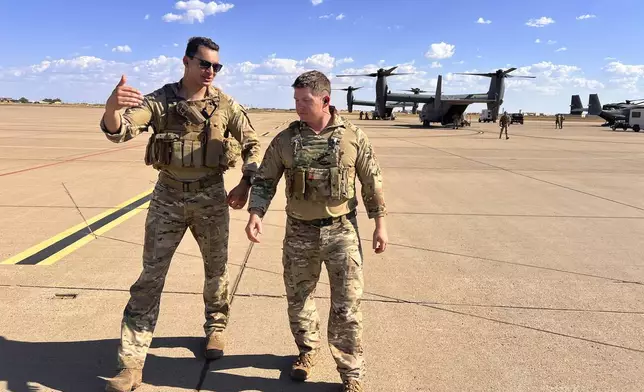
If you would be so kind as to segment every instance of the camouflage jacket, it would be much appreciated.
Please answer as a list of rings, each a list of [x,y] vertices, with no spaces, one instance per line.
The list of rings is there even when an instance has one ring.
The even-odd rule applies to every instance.
[[[266,213],[274,196],[281,177],[286,175],[286,214],[297,219],[308,220],[341,216],[356,208],[358,203],[355,191],[355,177],[357,176],[362,186],[361,194],[369,219],[386,215],[382,173],[371,144],[366,134],[360,129],[342,117],[333,109],[331,123],[317,135],[305,122],[295,121],[273,138],[268,147],[253,183],[248,210],[262,216]],[[315,138],[324,143],[338,135],[340,134],[338,145],[338,168],[339,176],[345,184],[340,186],[334,197],[324,200],[308,200],[304,197],[299,197],[292,190],[298,180],[289,175],[295,170],[296,156],[294,144],[297,144],[298,135],[304,139]],[[316,181],[331,181],[323,174],[317,177],[321,169],[315,169],[306,173],[306,187],[310,187]],[[327,153],[313,159],[312,166],[323,167],[329,158]]]
[[[163,132],[163,124],[168,124],[166,108],[167,97],[166,88],[169,87],[173,94],[180,99],[181,81],[164,86],[144,96],[143,105],[126,109],[121,116],[121,126],[117,133],[110,133],[101,119],[100,127],[110,141],[117,143],[129,141],[152,127],[156,133]],[[253,127],[245,109],[228,95],[224,93],[219,89],[210,85],[205,95],[204,102],[217,96],[228,101],[229,105],[224,105],[227,109],[222,111],[217,108],[212,115],[213,119],[219,117],[233,136],[241,145],[241,155],[243,160],[242,171],[245,175],[253,175],[256,171],[261,160],[260,151],[260,143],[256,132]],[[164,170],[173,177],[185,181],[191,181],[207,175],[215,170],[211,168],[173,168]]]

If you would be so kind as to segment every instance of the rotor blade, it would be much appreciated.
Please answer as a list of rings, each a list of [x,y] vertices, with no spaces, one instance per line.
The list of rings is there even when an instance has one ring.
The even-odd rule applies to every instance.
[[[395,66],[391,68],[386,70],[385,71],[386,74],[389,74],[397,68],[399,67],[397,66]]]
[[[522,76],[506,75],[507,78],[537,78],[534,76]]]
[[[502,72],[507,75],[508,73],[512,72],[518,68],[512,67],[514,68],[511,68],[505,71]]]
[[[340,75],[334,75],[337,77],[347,77],[362,76],[366,76],[373,77],[377,76],[377,73],[371,73],[369,74],[358,74]]]
[[[488,76],[490,77],[496,75],[493,73],[453,73],[456,74],[465,75],[482,76]]]
[[[406,75],[415,74],[413,73],[391,73],[393,74],[389,74],[386,76],[402,75]]]

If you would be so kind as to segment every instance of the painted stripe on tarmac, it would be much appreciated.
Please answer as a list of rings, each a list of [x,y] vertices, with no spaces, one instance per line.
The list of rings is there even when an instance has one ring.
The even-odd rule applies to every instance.
[[[87,224],[81,223],[42,242],[8,259],[4,260],[0,264],[39,265],[50,265],[95,239],[95,235],[101,235],[136,215],[148,207],[153,189],[150,189],[120,204],[114,208],[110,209],[87,220]]]

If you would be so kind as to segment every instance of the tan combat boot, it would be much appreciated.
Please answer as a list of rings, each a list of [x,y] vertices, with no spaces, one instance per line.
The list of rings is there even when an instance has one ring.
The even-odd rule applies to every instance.
[[[298,357],[293,363],[290,375],[293,380],[300,381],[304,381],[311,376],[313,366],[317,363],[318,353],[317,351],[313,351],[308,353],[301,353]]]
[[[119,373],[115,377],[108,380],[105,391],[108,392],[129,392],[141,386],[142,382],[142,369],[125,369],[121,369]]]
[[[222,357],[224,353],[225,343],[224,337],[222,332],[214,332],[207,337],[205,353],[205,357],[211,360],[218,359]]]
[[[357,379],[353,378],[350,378],[343,381],[343,387],[342,391],[345,392],[364,392],[363,386],[361,381]]]

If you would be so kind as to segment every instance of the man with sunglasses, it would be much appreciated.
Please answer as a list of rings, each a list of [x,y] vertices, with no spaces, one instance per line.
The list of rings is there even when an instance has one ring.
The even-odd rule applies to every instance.
[[[260,162],[260,143],[244,108],[211,83],[222,67],[219,61],[219,46],[207,37],[193,37],[188,42],[183,60],[184,74],[180,81],[167,84],[144,97],[137,89],[127,86],[124,75],[107,101],[100,127],[110,141],[117,143],[128,141],[152,127],[154,132],[150,136],[145,155],[145,163],[160,171],[158,181],[153,192],[146,221],[142,272],[130,290],[131,296],[124,310],[121,326],[121,340],[118,352],[118,375],[107,382],[106,391],[130,391],[142,384],[142,370],[159,314],[160,298],[172,257],[188,228],[196,239],[204,261],[205,277],[203,292],[205,307],[205,355],[209,360],[222,357],[225,346],[223,334],[229,319],[229,285],[227,264],[229,231],[229,208],[242,209],[248,200],[251,180]],[[235,164],[239,153],[244,161],[241,168],[243,176],[239,184],[227,195],[222,174]]]

